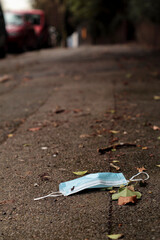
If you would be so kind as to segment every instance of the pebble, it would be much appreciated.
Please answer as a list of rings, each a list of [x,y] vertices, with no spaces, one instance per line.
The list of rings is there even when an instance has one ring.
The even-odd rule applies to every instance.
[[[42,150],[47,150],[49,148],[47,147],[41,147]]]

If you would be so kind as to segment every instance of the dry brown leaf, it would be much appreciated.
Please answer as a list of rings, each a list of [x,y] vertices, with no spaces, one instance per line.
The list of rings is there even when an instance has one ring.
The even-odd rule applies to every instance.
[[[147,147],[142,147],[142,150],[147,150],[149,148]]]
[[[139,171],[137,172],[142,172],[146,170],[144,167],[140,167],[142,168],[135,168]]]
[[[42,181],[49,181],[51,178],[48,173],[44,173],[39,175]]]
[[[135,185],[131,185],[126,187],[131,191],[135,191],[134,186]]]
[[[59,127],[59,123],[57,122],[53,122],[53,126],[56,128],[57,127]]]
[[[153,96],[154,100],[160,100],[160,96],[154,96],[154,98]]]
[[[134,196],[124,197],[120,196],[122,197],[119,197],[118,201],[118,205],[124,205],[130,203],[136,203],[137,201],[137,197],[135,194]]]
[[[80,109],[74,109],[73,112],[75,113],[79,113],[83,111]]]
[[[33,128],[29,128],[28,131],[33,132],[39,131],[41,128],[42,127],[35,127]]]
[[[83,144],[79,144],[78,148],[79,147],[80,148],[84,148],[84,145]]]
[[[117,192],[115,190],[112,190],[108,192],[112,194],[115,193]]]
[[[8,138],[11,138],[15,135],[12,134],[8,134]]]
[[[5,75],[1,77],[0,78],[0,83],[6,82],[7,81],[11,79],[11,76],[9,75]]]
[[[156,130],[160,130],[160,127],[159,127],[155,125],[151,128],[153,128],[153,130],[158,131]]]
[[[80,138],[87,138],[92,137],[88,134],[82,134],[81,133]]]
[[[65,112],[65,109],[63,109],[59,107],[57,107],[54,113],[59,114]]]
[[[113,134],[115,134],[119,133],[119,131],[113,130],[108,131]]]
[[[15,203],[14,202],[14,200],[3,200],[5,201],[0,201],[0,205],[9,204]]]
[[[111,143],[118,142],[119,140],[119,138],[117,136],[115,139],[114,137],[111,141]]]

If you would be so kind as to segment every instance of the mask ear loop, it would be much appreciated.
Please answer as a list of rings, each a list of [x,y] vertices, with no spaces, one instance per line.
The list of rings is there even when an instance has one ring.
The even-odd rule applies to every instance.
[[[149,179],[149,175],[145,172],[140,172],[130,178],[129,181],[137,181],[148,180]],[[140,176],[138,175],[142,174],[146,175],[146,178],[145,179],[139,178],[141,179],[135,179],[135,177]]]
[[[35,198],[34,199],[35,201],[43,199],[50,197],[58,197],[64,195],[62,193],[58,192],[53,192],[49,194],[41,197]]]

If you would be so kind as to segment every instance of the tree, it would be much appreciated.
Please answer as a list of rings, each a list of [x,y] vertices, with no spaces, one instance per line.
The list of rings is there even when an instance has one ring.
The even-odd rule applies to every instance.
[[[105,35],[110,33],[108,32],[113,32],[122,21],[124,20],[125,16],[124,12],[125,6],[126,4],[124,0],[111,0],[113,1],[107,0],[75,0],[68,0],[67,3],[68,3],[68,7],[72,13],[77,26],[78,25],[80,25],[85,24],[87,27],[91,35],[94,42],[96,42],[96,39],[102,35]]]
[[[154,23],[160,23],[160,1],[158,0],[129,0],[128,8],[128,12],[130,19],[134,22],[138,22],[144,19],[147,19]]]
[[[62,45],[65,45],[67,36],[67,30],[71,28],[68,27],[68,23],[67,19],[68,15],[67,0],[33,0],[33,6],[34,8],[38,8],[44,10],[45,14],[46,14],[47,20],[50,25],[54,25],[57,29],[61,36],[62,40]]]

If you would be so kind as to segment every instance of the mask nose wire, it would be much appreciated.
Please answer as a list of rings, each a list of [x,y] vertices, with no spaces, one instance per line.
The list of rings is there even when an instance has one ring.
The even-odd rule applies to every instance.
[[[132,176],[129,180],[130,181],[137,181],[148,180],[149,178],[149,177],[148,173],[144,172],[141,172],[137,173],[137,174]],[[139,178],[140,179],[136,179],[134,178],[138,176],[142,174],[146,175],[146,178],[145,179]]]

